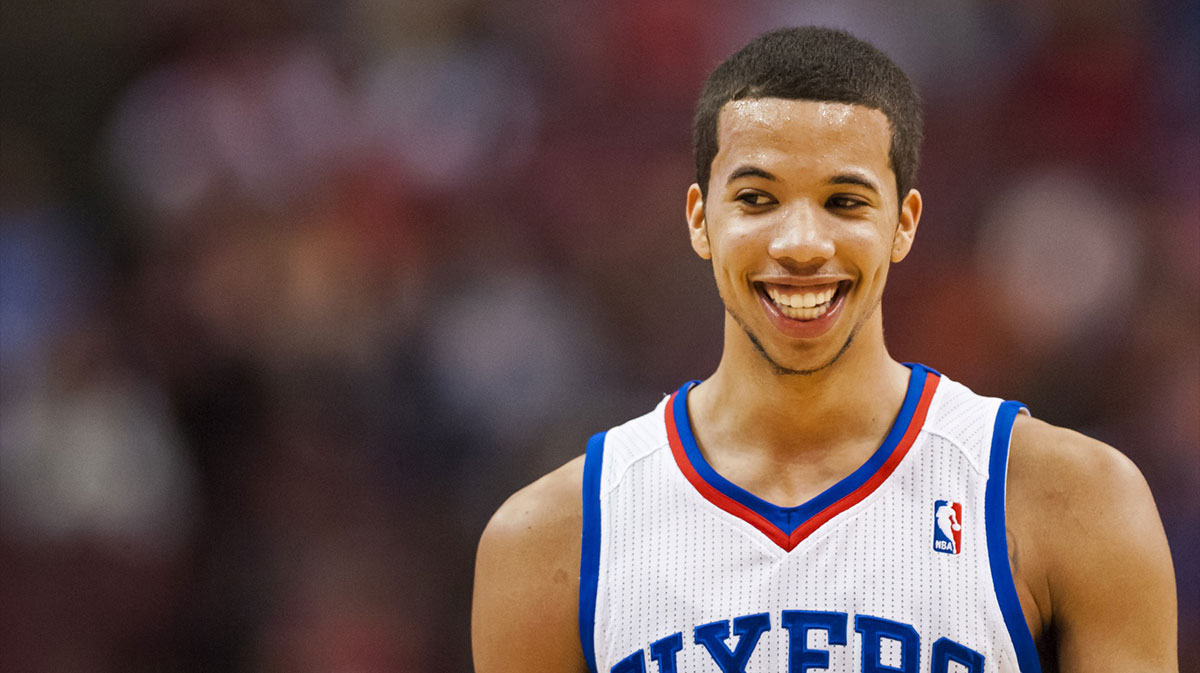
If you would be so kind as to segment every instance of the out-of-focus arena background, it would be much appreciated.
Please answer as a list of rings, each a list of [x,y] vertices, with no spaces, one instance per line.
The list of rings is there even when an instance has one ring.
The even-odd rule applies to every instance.
[[[1170,538],[1178,574],[1183,670],[1200,669],[1200,8],[1187,0],[957,0],[798,2],[423,0],[205,0],[13,0],[0,8],[2,183],[0,208],[0,670],[68,673],[120,671],[470,671],[468,622],[474,545],[490,513],[514,489],[583,451],[587,436],[647,409],[684,380],[709,375],[719,357],[721,310],[706,266],[689,251],[684,224],[692,105],[708,69],[756,33],[803,22],[845,27],[885,48],[915,79],[927,102],[927,136],[920,182],[927,206],[914,254],[892,274],[885,319],[894,356],[927,363],[984,392],[1020,399],[1045,420],[1078,428],[1127,452],[1149,479]]]

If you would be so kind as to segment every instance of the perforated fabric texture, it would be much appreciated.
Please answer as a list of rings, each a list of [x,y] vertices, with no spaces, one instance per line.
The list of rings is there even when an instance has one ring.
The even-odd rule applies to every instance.
[[[988,556],[984,500],[993,430],[1000,399],[981,397],[943,376],[939,381],[918,436],[894,472],[863,499],[832,517],[788,552],[747,521],[716,506],[684,476],[672,451],[665,421],[667,398],[648,414],[607,432],[600,481],[600,558],[594,627],[597,671],[663,671],[650,646],[662,640],[657,651],[673,659],[677,673],[702,673],[741,670],[751,673],[778,673],[789,670],[789,649],[811,649],[804,657],[828,655],[827,671],[859,672],[867,663],[906,671],[905,648],[919,650],[918,671],[932,671],[936,643],[948,671],[1018,672],[1015,651],[999,607]],[[784,614],[789,611],[819,611],[844,615],[846,645],[830,644],[826,629],[785,629]],[[935,548],[937,503],[959,505],[957,554]],[[736,627],[755,624],[738,618],[765,614],[770,625],[757,632],[758,641],[742,665],[735,661],[740,646]],[[911,627],[918,640],[891,637],[855,627],[876,618]],[[732,632],[715,646],[726,650],[714,655],[697,634],[697,627],[724,622]]]

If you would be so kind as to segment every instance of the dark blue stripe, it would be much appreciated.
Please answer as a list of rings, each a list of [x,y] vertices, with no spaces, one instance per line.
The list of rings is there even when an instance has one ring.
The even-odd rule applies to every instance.
[[[1004,401],[1000,406],[995,422],[989,462],[988,480],[985,495],[985,522],[988,554],[993,585],[1004,620],[1016,653],[1021,673],[1041,673],[1040,664],[1037,651],[1018,598],[1008,556],[1005,521],[1006,476],[1012,427],[1016,416],[1023,407],[1021,403],[1013,401]]]
[[[601,526],[599,494],[606,432],[601,432],[591,437],[587,446],[582,483],[582,521],[581,566],[579,590],[579,624],[581,644],[589,670],[593,673],[597,673],[594,645],[594,627],[600,558]]]
[[[675,422],[680,439],[690,462],[702,478],[717,490],[761,515],[783,532],[789,534],[826,508],[861,486],[873,476],[888,459],[906,432],[922,394],[928,369],[920,364],[908,364],[912,371],[904,400],[900,411],[883,443],[865,463],[852,473],[820,494],[800,505],[792,507],[781,507],[761,499],[724,478],[711,467],[698,447],[691,428],[687,410],[686,396],[697,381],[689,382],[681,388],[674,404]]]
[[[913,363],[905,362],[904,365],[911,368],[916,367],[920,367],[929,373],[934,374],[941,379],[942,375],[938,370],[932,368],[927,365],[917,363]]]

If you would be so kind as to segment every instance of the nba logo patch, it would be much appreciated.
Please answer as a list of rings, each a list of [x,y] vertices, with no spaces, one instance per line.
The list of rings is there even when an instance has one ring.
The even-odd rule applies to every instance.
[[[960,503],[943,500],[936,500],[934,508],[934,528],[933,547],[935,551],[950,554],[959,554],[961,550],[962,523],[962,507]]]

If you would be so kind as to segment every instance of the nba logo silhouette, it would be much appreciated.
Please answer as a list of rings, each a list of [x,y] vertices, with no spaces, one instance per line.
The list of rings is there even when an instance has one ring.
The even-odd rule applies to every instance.
[[[959,554],[961,550],[962,518],[962,507],[960,503],[943,500],[936,500],[934,510],[934,530],[933,547],[935,551],[950,554]]]

